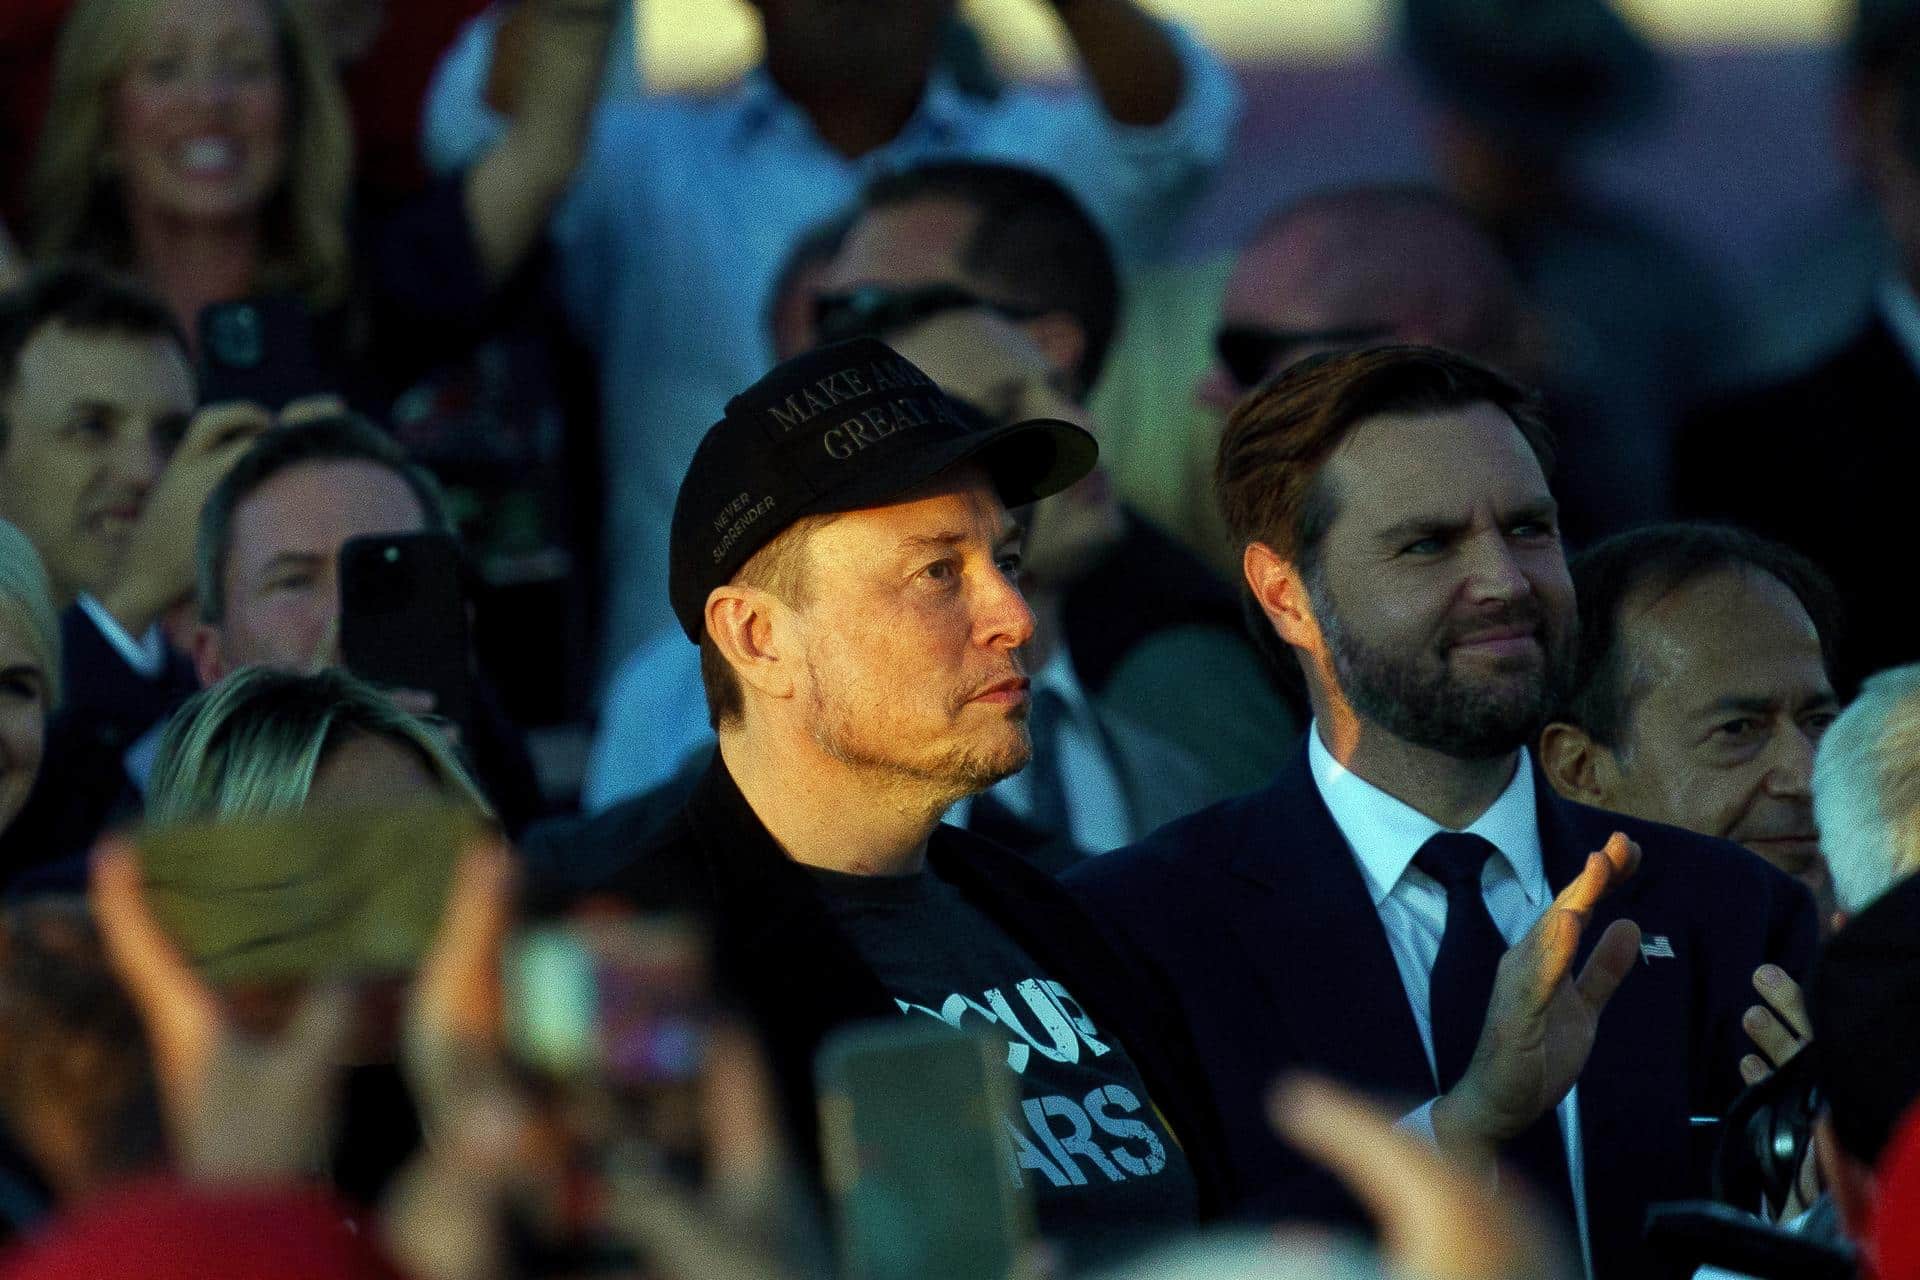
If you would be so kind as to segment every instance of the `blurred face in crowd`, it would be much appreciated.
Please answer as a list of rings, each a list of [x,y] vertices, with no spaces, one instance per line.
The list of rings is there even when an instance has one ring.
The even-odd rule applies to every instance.
[[[1030,637],[1034,620],[1016,586],[1019,533],[983,472],[965,467],[894,504],[847,513],[813,530],[803,549],[805,589],[798,606],[788,611],[792,642],[804,656],[792,703],[815,747],[827,757],[880,782],[938,798],[939,808],[1018,770],[1027,760],[1027,685],[1016,650]]]
[[[972,310],[939,314],[888,340],[896,350],[923,370],[948,393],[978,408],[998,422],[1044,417],[1064,419],[1094,430],[1094,422],[1065,392],[1060,374],[1018,324],[992,312]],[[1024,580],[1036,589],[1056,590],[1071,582],[1111,539],[1114,496],[1107,474],[1097,467],[1071,487],[1024,512],[1028,528],[1023,561]]]
[[[287,90],[273,17],[263,0],[157,0],[154,15],[113,95],[110,130],[112,157],[121,174],[132,218],[205,222],[257,216],[285,174],[287,141]]]
[[[1620,625],[1630,707],[1621,751],[1594,746],[1592,804],[1736,841],[1822,893],[1827,876],[1817,843],[1810,784],[1815,748],[1840,708],[1827,676],[1818,631],[1803,606],[1784,582],[1754,570],[1726,570],[1701,577],[1657,598],[1633,597],[1623,606]]]
[[[1339,691],[1359,717],[1403,741],[1459,759],[1487,759],[1508,753],[1535,735],[1568,668],[1577,624],[1572,589],[1557,530],[1556,509],[1538,460],[1509,416],[1489,403],[1439,413],[1379,416],[1362,423],[1328,461],[1320,480],[1331,488],[1337,508],[1306,586],[1320,635],[1307,654],[1319,673],[1331,669]]]
[[[347,540],[361,535],[419,531],[426,526],[426,513],[402,476],[373,462],[355,459],[306,462],[282,470],[244,498],[233,511],[225,584],[225,613],[219,624],[202,628],[195,639],[196,666],[202,683],[210,685],[240,666],[258,664],[307,671],[338,664],[338,553]]]
[[[1359,341],[1376,342],[1396,336],[1394,322],[1378,294],[1358,293],[1352,286],[1353,266],[1332,252],[1332,231],[1321,217],[1292,218],[1248,246],[1236,262],[1227,285],[1213,361],[1195,389],[1200,403],[1224,415],[1243,395],[1277,372],[1311,355],[1358,344],[1339,340],[1339,334],[1367,335]]]
[[[983,304],[973,312],[1001,317],[1021,330],[1053,371],[1057,385],[1069,388],[1085,348],[1085,336],[1077,321],[1062,311],[1033,317],[1026,308],[1014,308],[1015,314],[996,310],[994,303],[1006,303],[1004,292],[970,275],[963,260],[979,219],[978,211],[957,200],[926,198],[865,212],[850,229],[819,288],[827,294],[879,288],[905,298],[914,290],[933,285],[957,286],[978,296]],[[895,333],[874,334],[890,342]]]
[[[1096,429],[1070,396],[1073,374],[1085,341],[1076,322],[1058,313],[1025,320],[983,306],[943,311],[879,336],[932,377],[942,388],[997,420],[1039,416],[1061,418]],[[866,213],[854,224],[824,277],[820,290],[827,295],[877,287],[905,291],[929,285],[957,285],[991,301],[991,290],[972,279],[961,263],[979,215],[958,202],[930,198]],[[1107,473],[1098,466],[1075,485],[1037,505],[1028,518],[1025,566],[1036,588],[1055,588],[1072,580],[1113,535],[1115,497]]]
[[[80,331],[52,321],[33,334],[20,351],[13,385],[0,395],[0,513],[25,532],[45,561],[57,601],[64,604],[78,594],[104,592],[120,569],[135,522],[195,404],[194,380],[184,351],[167,337]]]
[[[23,809],[41,763],[51,675],[43,669],[27,636],[19,625],[0,613],[0,831],[4,831]]]

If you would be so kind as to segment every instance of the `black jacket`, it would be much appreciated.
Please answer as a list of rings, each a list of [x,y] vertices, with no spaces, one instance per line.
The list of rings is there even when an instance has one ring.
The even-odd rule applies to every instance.
[[[1268,789],[1236,798],[1165,827],[1142,843],[1092,859],[1066,877],[1074,895],[1176,985],[1223,1114],[1237,1211],[1350,1223],[1355,1212],[1326,1173],[1286,1146],[1261,1123],[1269,1083],[1286,1070],[1315,1070],[1408,1107],[1433,1097],[1437,1089],[1389,942],[1358,864],[1313,782],[1304,744]],[[1741,1087],[1737,1061],[1749,1049],[1739,1018],[1755,1000],[1750,974],[1766,960],[1804,978],[1815,946],[1815,910],[1806,889],[1739,846],[1559,799],[1535,771],[1535,792],[1544,871],[1552,892],[1563,889],[1614,830],[1623,830],[1644,850],[1637,874],[1597,906],[1584,932],[1579,964],[1613,919],[1632,919],[1643,929],[1643,958],[1609,1003],[1578,1087],[1593,1273],[1602,1280],[1669,1275],[1639,1243],[1647,1204],[1706,1195],[1689,1117],[1720,1115]]]
[[[775,1075],[791,1136],[810,1170],[820,1167],[813,1076],[814,1057],[826,1035],[847,1023],[901,1016],[889,993],[833,922],[810,876],[787,856],[753,812],[717,754],[685,807],[653,834],[605,889],[641,910],[691,913],[712,929],[717,974],[723,990],[742,1005],[760,1035]],[[929,864],[1075,994],[1094,1021],[1117,1036],[1148,1086],[1151,1097],[1184,1149],[1199,1185],[1201,1210],[1207,1216],[1221,1204],[1221,1140],[1190,1037],[1169,992],[1125,962],[1054,880],[1017,856],[972,833],[942,825],[929,843]]]

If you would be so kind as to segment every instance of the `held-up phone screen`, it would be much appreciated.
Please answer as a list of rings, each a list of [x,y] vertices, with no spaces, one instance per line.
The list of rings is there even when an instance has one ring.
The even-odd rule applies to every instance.
[[[340,551],[339,572],[341,598],[340,641],[344,665],[354,674],[384,688],[414,691],[431,695],[433,714],[461,724],[469,722],[472,700],[469,628],[461,554],[451,534],[425,531],[362,536],[348,540]]]
[[[275,413],[293,401],[337,390],[320,372],[310,314],[303,300],[290,295],[262,297],[205,306],[198,316],[200,363],[198,382],[203,405],[234,401],[253,402]]]
[[[638,1150],[661,1171],[693,1185],[704,1179],[706,1161],[700,1097],[715,1022],[706,938],[694,924],[673,917],[625,916],[586,919],[527,929],[510,946],[505,963],[507,1031],[510,1053],[521,1066],[560,1086],[562,1093],[583,1104],[572,1109],[576,1133],[595,1151]]]
[[[852,1280],[971,1280],[986,1276],[1022,1279],[1031,1275],[1033,1227],[1031,1186],[1016,1187],[1007,1175],[1011,1157],[1002,1119],[1014,1104],[1015,1091],[1002,1044],[925,1019],[903,1018],[844,1027],[825,1042],[816,1062],[823,1153],[835,1214],[842,1277]]]

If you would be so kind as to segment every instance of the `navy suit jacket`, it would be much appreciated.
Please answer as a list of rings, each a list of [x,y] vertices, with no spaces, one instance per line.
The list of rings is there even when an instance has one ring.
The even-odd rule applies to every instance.
[[[1269,788],[1218,804],[1162,829],[1138,844],[1089,861],[1067,875],[1067,886],[1125,949],[1164,974],[1182,1005],[1224,1125],[1230,1197],[1243,1214],[1348,1221],[1356,1210],[1330,1177],[1271,1135],[1263,1099],[1273,1079],[1289,1069],[1313,1069],[1410,1108],[1436,1095],[1435,1084],[1385,932],[1356,861],[1312,781],[1304,742]],[[1643,956],[1603,1014],[1594,1051],[1579,1081],[1587,1205],[1595,1275],[1606,1278],[1665,1274],[1640,1245],[1646,1205],[1707,1193],[1689,1116],[1719,1115],[1741,1086],[1737,1063],[1748,1047],[1738,1021],[1753,995],[1750,974],[1769,959],[1803,978],[1816,948],[1816,911],[1804,887],[1736,845],[1566,802],[1535,774],[1544,874],[1557,893],[1616,829],[1638,841],[1643,855],[1638,872],[1599,905],[1583,936],[1580,963],[1612,919],[1633,919],[1647,941],[1664,937],[1673,955]]]

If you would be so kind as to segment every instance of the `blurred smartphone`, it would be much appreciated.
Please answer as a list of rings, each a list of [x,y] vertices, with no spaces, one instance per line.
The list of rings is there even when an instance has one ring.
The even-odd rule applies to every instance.
[[[930,1021],[904,1018],[896,1022],[862,1024],[836,1033],[822,1046],[816,1066],[826,1177],[834,1203],[842,1275],[853,1280],[975,1280],[1026,1275],[1034,1228],[1030,1193],[1014,1185],[1003,1121],[1015,1102],[1013,1081],[1004,1063],[1004,1046]]]
[[[468,723],[472,703],[469,624],[460,551],[453,537],[440,531],[367,535],[348,540],[340,551],[340,642],[344,665],[354,674],[383,687],[420,691],[432,695],[435,714],[461,724]]]
[[[632,916],[586,919],[526,929],[509,946],[505,967],[507,1040],[515,1061],[575,1090],[594,1093],[606,1104],[600,1117],[606,1132],[584,1135],[591,1139],[635,1135],[665,1159],[669,1173],[697,1182],[703,1166],[698,1089],[707,1054],[714,1013],[706,937],[691,923],[672,917]]]
[[[406,974],[415,967],[437,928],[455,864],[463,849],[484,831],[484,818],[467,808],[430,805],[396,809],[341,810],[143,829],[135,834],[150,899],[161,924],[209,979],[219,984],[269,982],[315,977],[370,978]]]
[[[247,300],[212,304],[203,308],[198,317],[200,361],[199,378],[200,403],[208,405],[229,401],[251,401],[276,412],[294,400],[335,390],[324,378],[319,367],[310,312],[302,300],[291,296],[265,296]]]

